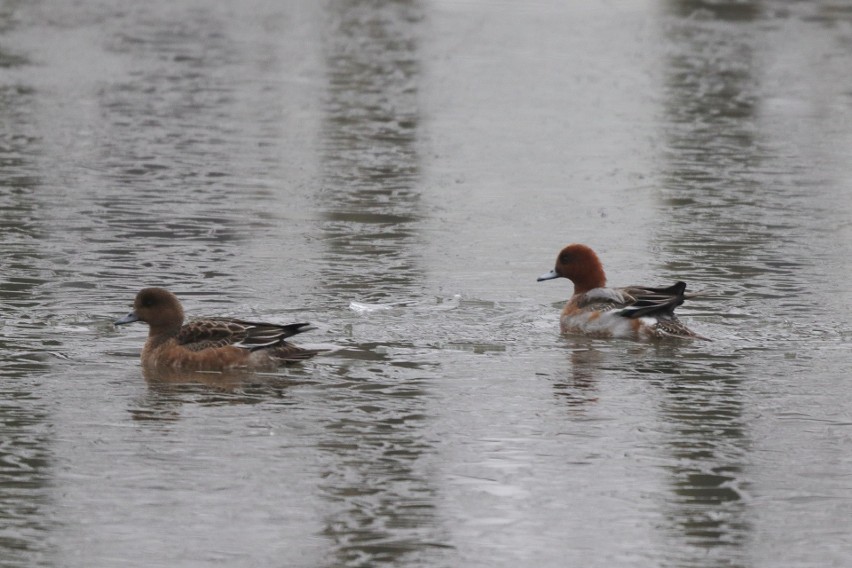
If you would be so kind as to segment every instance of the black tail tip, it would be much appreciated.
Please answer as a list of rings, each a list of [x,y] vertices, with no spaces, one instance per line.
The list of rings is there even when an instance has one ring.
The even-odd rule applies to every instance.
[[[316,329],[309,323],[295,323],[293,324],[288,324],[280,327],[284,331],[283,338],[291,337],[295,335]]]

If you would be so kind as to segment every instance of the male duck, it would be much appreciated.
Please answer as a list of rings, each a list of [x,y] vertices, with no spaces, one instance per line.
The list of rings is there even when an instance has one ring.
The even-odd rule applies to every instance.
[[[571,244],[562,249],[557,258],[555,268],[549,272],[538,277],[537,282],[562,277],[567,278],[574,283],[574,292],[561,313],[560,328],[562,333],[578,333],[601,338],[618,337],[642,339],[659,338],[706,339],[687,328],[674,314],[674,309],[691,296],[685,293],[686,285],[683,281],[664,288],[637,286],[606,288],[606,277],[600,260],[592,249],[582,244]]]

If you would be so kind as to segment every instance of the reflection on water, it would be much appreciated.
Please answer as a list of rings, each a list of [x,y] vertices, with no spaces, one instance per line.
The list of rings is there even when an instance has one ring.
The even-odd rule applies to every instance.
[[[420,158],[416,150],[418,118],[418,64],[417,41],[420,7],[415,1],[387,2],[352,0],[329,4],[324,46],[328,81],[324,107],[322,163],[325,254],[323,288],[346,299],[382,301],[403,299],[420,276],[412,224],[418,219],[419,191],[417,184]],[[361,565],[398,562],[401,556],[424,552],[424,543],[435,542],[434,489],[416,465],[431,445],[423,440],[425,382],[417,365],[407,365],[387,374],[374,367],[370,377],[350,376],[346,363],[338,371],[348,387],[329,398],[333,413],[320,446],[329,461],[322,488],[335,510],[326,519],[325,535],[333,540],[340,565]],[[387,347],[363,345],[371,350]]]
[[[148,387],[145,393],[129,411],[135,421],[173,421],[181,418],[181,408],[185,405],[222,406],[259,404],[273,400],[278,404],[288,405],[288,391],[301,385],[312,384],[301,369],[289,375],[239,372],[216,373],[212,372],[174,372],[152,371],[142,368]]]
[[[39,391],[44,387],[28,377],[44,374],[45,367],[40,364],[24,364],[20,362],[12,366],[4,360],[0,369],[0,528],[0,550],[5,564],[22,566],[40,561],[48,553],[50,545],[46,536],[53,527],[50,521],[50,512],[55,505],[51,497],[50,484],[53,466],[51,452],[53,433],[50,423],[50,410],[40,398]],[[0,349],[7,353],[8,343],[0,340]]]
[[[660,207],[666,223],[661,223],[655,239],[667,250],[667,271],[675,277],[695,279],[694,287],[720,290],[728,310],[737,304],[734,294],[753,287],[752,278],[785,290],[794,280],[788,273],[795,265],[788,255],[778,257],[785,223],[766,218],[764,207],[768,189],[760,174],[765,155],[754,127],[759,76],[750,34],[742,33],[759,14],[758,2],[710,4],[690,1],[667,3],[674,17],[668,21],[670,55],[666,63],[664,126],[667,140],[667,151]],[[740,556],[731,552],[713,553],[719,547],[742,546],[749,541],[748,509],[741,490],[747,484],[744,463],[747,455],[748,437],[743,416],[742,367],[739,354],[723,358],[701,355],[685,360],[682,354],[674,354],[670,364],[657,360],[653,372],[662,374],[660,407],[661,423],[669,425],[664,437],[672,465],[667,466],[673,497],[667,501],[668,517],[673,534],[683,542],[682,564],[716,566],[720,558],[731,559]],[[737,22],[735,26],[721,31],[715,23],[720,20]],[[755,293],[762,296],[765,288]]]
[[[673,495],[667,502],[667,515],[674,537],[686,546],[678,547],[684,565],[717,566],[720,558],[736,558],[742,555],[728,550],[713,552],[719,547],[743,546],[748,542],[751,528],[746,490],[748,483],[746,467],[750,443],[744,411],[742,371],[736,357],[711,357],[696,352],[689,357],[680,356],[656,362],[655,371],[662,376],[654,381],[660,385],[661,400],[659,404],[660,422],[666,425],[663,438],[671,463],[666,466]]]
[[[790,371],[765,367],[765,350],[774,348],[778,341],[794,341],[802,329],[814,327],[812,314],[823,311],[808,275],[822,272],[814,237],[824,231],[820,221],[833,198],[831,190],[813,188],[813,178],[826,175],[820,171],[809,174],[803,184],[797,178],[788,147],[778,143],[769,105],[778,95],[764,84],[772,79],[766,68],[776,53],[766,49],[766,34],[777,22],[767,23],[768,6],[758,2],[714,3],[668,1],[667,48],[662,125],[666,142],[659,207],[665,222],[659,224],[655,240],[667,253],[666,271],[714,291],[719,296],[706,302],[729,317],[720,322],[732,336],[749,338],[732,344],[719,330],[721,345],[709,348],[714,353],[683,360],[671,369],[657,369],[672,377],[663,383],[660,413],[671,427],[667,434],[668,449],[675,464],[668,468],[674,498],[669,501],[671,529],[696,551],[682,560],[686,564],[714,566],[722,558],[745,558],[744,548],[753,540],[755,514],[745,492],[753,486],[748,465],[754,433],[748,422],[748,378],[768,374],[787,375]],[[754,352],[742,349],[750,342]]]
[[[12,566],[543,566],[843,566],[849,547],[848,491],[849,243],[850,55],[852,12],[829,0],[793,3],[680,1],[609,3],[376,0],[211,1],[10,2],[0,8],[0,403],[0,564]],[[683,305],[684,316],[714,341],[679,345],[559,337],[556,299],[532,282],[543,268],[531,253],[586,235],[626,261],[612,269],[687,281],[718,295]],[[342,348],[271,375],[148,375],[138,366],[145,326],[118,332],[112,327],[142,284],[164,284],[180,293],[189,314],[314,321],[320,329],[305,339]]]
[[[743,1],[731,1],[709,2],[705,0],[668,0],[666,3],[668,12],[681,18],[704,19],[737,22],[755,21],[761,14],[763,10],[762,2],[749,0]]]
[[[665,132],[668,140],[666,162],[660,195],[666,218],[657,235],[661,243],[670,252],[673,259],[666,268],[673,274],[688,274],[703,285],[716,284],[726,296],[760,286],[761,298],[768,287],[778,293],[796,292],[790,272],[798,266],[796,258],[784,244],[793,221],[777,215],[767,216],[768,211],[779,198],[781,188],[768,186],[764,171],[768,157],[755,124],[758,107],[760,71],[752,35],[743,32],[757,14],[756,3],[719,4],[718,15],[712,6],[704,7],[710,13],[704,18],[687,17],[669,22],[669,42],[673,46],[666,67]],[[670,2],[674,12],[691,16],[698,2]],[[723,30],[718,28],[715,18],[734,19],[738,24]],[[736,297],[724,300],[736,303]]]
[[[122,255],[137,257],[137,266],[119,267],[128,280],[145,281],[155,274],[157,281],[173,287],[175,281],[194,280],[196,275],[184,275],[186,263],[196,257],[212,264],[234,259],[239,253],[235,242],[241,233],[238,217],[233,210],[230,163],[234,162],[238,132],[228,128],[229,121],[222,120],[236,104],[234,90],[221,73],[233,66],[240,49],[226,31],[227,15],[217,10],[188,9],[178,17],[167,10],[138,11],[135,22],[111,38],[109,50],[126,61],[126,72],[98,94],[100,134],[107,143],[95,147],[98,167],[108,172],[109,184],[91,190],[88,209],[81,211],[81,226],[86,226],[85,238],[103,242],[91,252],[95,258],[113,257],[118,265]],[[124,251],[120,243],[147,245]],[[105,222],[97,225],[93,236],[91,219],[103,218]],[[205,276],[216,276],[220,286],[224,275],[211,270]]]
[[[31,126],[32,115],[35,111],[36,94],[28,85],[3,83],[0,87],[0,235],[2,250],[0,282],[0,450],[0,563],[20,566],[41,561],[48,554],[49,512],[53,505],[49,486],[52,470],[51,448],[53,440],[49,408],[42,399],[43,386],[40,378],[48,368],[48,356],[43,353],[56,348],[56,341],[44,342],[44,312],[41,308],[43,278],[49,275],[39,243],[43,236],[38,220],[40,205],[36,198],[38,179],[32,156],[40,152],[39,141]],[[0,71],[28,64],[25,58],[0,49]],[[8,11],[0,13],[0,30],[9,31]]]
[[[593,343],[582,338],[577,339],[571,338],[570,367],[570,380],[563,382],[554,382],[553,387],[556,395],[572,406],[580,408],[585,405],[596,402],[598,395],[596,388],[602,362],[604,358],[602,353],[594,347]]]
[[[331,268],[324,279],[324,286],[352,298],[380,300],[403,290],[419,277],[412,224],[417,220],[420,197],[417,186],[420,158],[417,152],[418,92],[417,30],[421,9],[415,1],[389,2],[351,0],[334,3],[329,7],[325,52],[328,82],[323,133],[323,190],[320,195],[325,211],[325,242],[328,248],[325,264]]]

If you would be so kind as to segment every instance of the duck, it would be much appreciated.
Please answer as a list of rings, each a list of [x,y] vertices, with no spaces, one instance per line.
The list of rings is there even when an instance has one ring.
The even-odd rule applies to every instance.
[[[668,287],[631,286],[615,288],[606,286],[607,279],[601,262],[597,254],[587,245],[576,243],[567,245],[558,253],[554,269],[536,278],[538,282],[560,278],[566,278],[574,284],[573,294],[563,308],[560,318],[560,331],[564,334],[578,334],[601,338],[659,339],[708,339],[691,330],[676,317],[674,310],[686,300],[699,294],[686,294],[686,283],[681,280]]]
[[[278,324],[254,322],[228,318],[211,318],[195,319],[184,324],[184,311],[176,295],[162,287],[143,288],[135,297],[132,312],[114,322],[115,326],[138,322],[148,323],[149,334],[141,354],[141,364],[147,369],[164,369],[186,371],[231,371],[235,370],[270,371],[284,365],[309,359],[319,352],[299,347],[287,341],[290,337],[313,329],[309,323]]]

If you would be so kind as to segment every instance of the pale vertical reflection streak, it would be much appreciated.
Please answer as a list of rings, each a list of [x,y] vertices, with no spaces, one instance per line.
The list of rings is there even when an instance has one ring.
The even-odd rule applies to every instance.
[[[748,278],[757,274],[782,273],[787,267],[768,245],[774,237],[759,226],[761,197],[766,190],[754,174],[763,158],[760,141],[754,130],[757,73],[751,34],[747,33],[760,11],[754,2],[708,8],[703,18],[692,17],[704,4],[686,0],[669,2],[664,17],[667,45],[664,76],[662,121],[665,139],[656,242],[665,252],[667,272],[699,288],[703,286],[721,290],[726,302],[736,303],[732,289],[749,287]],[[750,538],[751,522],[746,496],[749,435],[743,408],[743,355],[736,351],[717,353],[707,352],[672,352],[669,365],[658,359],[652,373],[659,374],[659,416],[664,460],[670,494],[662,505],[668,523],[662,538],[680,566],[744,565],[744,546]]]
[[[392,301],[409,297],[421,278],[414,225],[420,216],[419,159],[417,148],[418,27],[422,19],[419,3],[354,0],[329,4],[325,51],[328,80],[323,133],[321,208],[325,243],[323,290],[345,301]],[[430,549],[443,547],[434,516],[434,489],[421,464],[423,455],[432,451],[431,443],[423,438],[428,384],[417,364],[374,365],[369,376],[358,376],[345,365],[338,370],[345,389],[329,392],[330,418],[325,438],[318,443],[328,465],[321,489],[331,508],[326,517],[325,535],[332,543],[336,565],[397,564],[401,558],[427,554]],[[368,359],[384,360],[372,347],[362,353]]]
[[[36,112],[37,93],[30,85],[5,83],[0,86],[0,230],[0,246],[3,250],[0,279],[0,415],[0,564],[40,566],[50,554],[49,534],[53,524],[48,513],[54,505],[50,496],[53,472],[52,446],[53,434],[49,407],[44,403],[40,376],[49,368],[47,352],[56,347],[56,340],[44,340],[47,317],[40,306],[44,297],[44,276],[50,274],[49,265],[39,243],[45,237],[39,218],[42,205],[38,196],[39,176],[33,156],[41,153],[38,134],[32,127],[33,116]],[[0,70],[13,69],[31,65],[27,58],[0,49]],[[0,13],[0,30],[7,31],[12,24],[8,20],[12,13]]]

